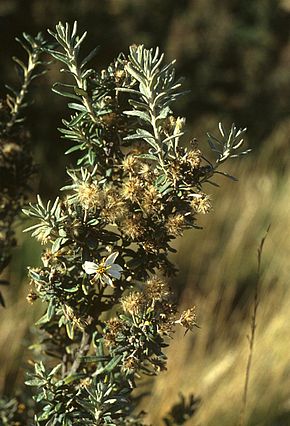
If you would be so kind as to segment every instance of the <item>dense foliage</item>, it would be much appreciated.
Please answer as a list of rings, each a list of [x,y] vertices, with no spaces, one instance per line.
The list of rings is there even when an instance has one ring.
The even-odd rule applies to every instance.
[[[214,164],[205,160],[195,141],[187,149],[179,142],[184,133],[185,119],[173,116],[172,105],[181,94],[181,81],[175,78],[174,62],[163,64],[163,56],[158,49],[146,49],[141,45],[131,45],[128,57],[122,54],[106,69],[98,71],[87,66],[95,51],[80,60],[80,47],[87,33],[78,36],[76,23],[73,27],[59,23],[51,34],[57,42],[58,48],[45,50],[66,66],[65,71],[72,75],[73,83],[56,83],[54,92],[71,99],[67,106],[73,111],[70,118],[63,121],[62,135],[73,144],[67,153],[77,151],[79,159],[76,167],[67,171],[72,183],[62,188],[64,195],[53,202],[43,203],[39,195],[37,204],[32,204],[23,212],[39,221],[27,229],[46,247],[42,256],[43,267],[30,269],[31,289],[28,299],[30,303],[39,298],[47,305],[46,313],[37,323],[40,330],[39,341],[35,346],[41,360],[35,363],[35,372],[26,384],[37,387],[35,424],[97,424],[101,425],[142,424],[143,413],[137,414],[135,396],[131,393],[143,375],[154,375],[166,368],[165,349],[177,323],[192,331],[196,323],[194,307],[179,313],[167,280],[177,270],[167,257],[173,250],[171,242],[186,229],[198,227],[196,220],[199,213],[207,213],[211,207],[209,197],[203,192],[203,184],[211,183],[216,173],[227,174],[216,169],[228,158],[238,156],[244,130],[238,130],[233,125],[228,133],[220,123],[220,138],[208,135],[209,143],[216,157]]]

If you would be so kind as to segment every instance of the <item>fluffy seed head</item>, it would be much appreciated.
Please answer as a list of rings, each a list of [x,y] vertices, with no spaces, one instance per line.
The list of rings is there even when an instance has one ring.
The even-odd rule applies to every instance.
[[[133,155],[127,155],[123,161],[123,168],[124,170],[132,173],[135,172],[136,166],[138,166],[138,159]]]
[[[145,290],[144,288],[146,298],[153,302],[158,301],[167,300],[168,298],[171,293],[168,284],[163,279],[156,276],[151,277],[148,281],[147,279]]]
[[[103,207],[100,214],[108,223],[114,223],[117,221],[122,219],[128,212],[127,208],[126,203],[121,197],[118,191],[114,188],[109,187],[103,191]]]
[[[82,182],[78,187],[77,190],[77,194],[78,200],[82,207],[86,210],[93,211],[98,207],[101,205],[102,199],[102,195],[100,190],[97,184],[93,183]]]
[[[196,169],[200,167],[201,161],[201,151],[197,148],[195,148],[189,152],[187,156],[187,161],[193,169]]]
[[[133,202],[135,202],[141,195],[142,197],[143,188],[142,181],[137,177],[131,177],[131,178],[127,180],[124,184],[122,188],[122,194],[124,198]]]
[[[167,220],[165,224],[165,227],[167,231],[170,235],[177,236],[181,236],[185,227],[186,223],[185,216],[182,214],[176,214],[174,215],[170,215]]]
[[[193,213],[199,213],[204,214],[209,213],[212,208],[211,204],[210,199],[207,195],[203,194],[195,194],[193,198],[190,203]]]
[[[139,240],[143,237],[144,231],[145,231],[141,221],[142,218],[141,215],[134,215],[133,217],[125,219],[122,223],[121,226],[122,231],[125,236],[134,241]]]
[[[121,304],[124,312],[129,314],[133,316],[136,315],[140,314],[144,308],[146,304],[146,299],[145,299],[143,294],[139,292],[136,291],[129,294],[121,299]]]
[[[193,307],[186,310],[182,313],[180,318],[175,322],[181,325],[188,330],[193,330],[193,328],[197,326],[196,320],[197,320],[196,312],[196,308],[194,307]]]
[[[143,194],[142,203],[142,207],[144,211],[148,214],[151,214],[155,212],[160,209],[160,196],[157,190],[153,185],[149,184],[146,188]]]

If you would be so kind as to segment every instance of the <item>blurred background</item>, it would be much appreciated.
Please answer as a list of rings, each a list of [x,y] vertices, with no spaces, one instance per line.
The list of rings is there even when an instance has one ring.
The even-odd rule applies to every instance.
[[[162,0],[49,0],[0,0],[0,96],[6,94],[4,84],[17,85],[17,80],[11,56],[24,54],[13,38],[24,32],[32,34],[54,27],[59,20],[71,22],[78,19],[80,29],[88,32],[86,48],[100,46],[93,65],[101,69],[122,51],[126,53],[130,44],[141,43],[149,47],[159,46],[166,54],[166,60],[177,59],[177,73],[185,77],[185,87],[191,91],[176,104],[176,113],[187,118],[188,129],[187,138],[197,137],[201,149],[209,156],[205,132],[215,132],[219,120],[229,126],[233,121],[240,127],[248,127],[247,142],[252,151],[249,156],[227,163],[227,171],[239,178],[237,183],[218,177],[219,188],[205,188],[212,196],[214,211],[199,221],[204,230],[189,232],[175,243],[178,253],[173,257],[180,271],[173,284],[182,307],[197,306],[199,329],[185,336],[177,331],[168,351],[168,370],[150,385],[150,393],[142,407],[150,413],[148,422],[155,426],[162,425],[162,416],[179,400],[178,393],[192,393],[201,400],[189,425],[230,426],[237,424],[241,407],[246,365],[249,348],[247,339],[250,329],[257,265],[257,248],[270,223],[271,228],[266,240],[262,260],[261,288],[257,330],[249,388],[247,415],[247,425],[290,426],[290,346],[289,339],[290,287],[290,204],[289,199],[290,175],[290,0]],[[18,242],[8,274],[11,284],[4,292],[7,307],[0,310],[0,392],[7,395],[20,392],[27,360],[34,355],[26,349],[33,339],[32,323],[41,314],[42,306],[27,304],[28,282],[26,278],[27,265],[38,265],[41,247],[20,231],[24,226],[20,218],[17,223]],[[52,64],[50,72],[34,84],[35,101],[30,109],[27,121],[31,131],[32,149],[40,171],[33,181],[33,194],[40,193],[44,199],[54,198],[66,178],[65,171],[71,159],[63,157],[68,145],[61,139],[57,129],[68,112],[62,99],[51,92],[52,83],[60,78],[58,67]]]

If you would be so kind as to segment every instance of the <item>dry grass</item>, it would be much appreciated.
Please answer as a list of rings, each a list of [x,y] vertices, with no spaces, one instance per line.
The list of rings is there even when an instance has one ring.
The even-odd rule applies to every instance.
[[[186,289],[181,300],[185,308],[193,302],[198,306],[201,329],[197,329],[193,336],[183,337],[182,332],[178,332],[168,351],[169,362],[168,371],[160,376],[155,383],[151,396],[145,403],[153,426],[161,424],[160,419],[178,399],[178,392],[193,393],[201,397],[202,402],[196,416],[187,424],[209,426],[232,426],[238,424],[242,401],[246,366],[249,348],[247,337],[249,335],[254,293],[255,273],[257,262],[256,250],[269,224],[272,224],[264,249],[262,263],[261,299],[257,319],[258,324],[251,371],[246,416],[246,425],[290,425],[290,391],[289,323],[290,301],[289,274],[290,237],[289,197],[290,173],[279,176],[279,169],[274,171],[275,164],[273,152],[258,163],[249,159],[239,166],[240,184],[226,184],[226,192],[214,193],[215,213],[204,221],[205,229],[198,235],[190,235],[180,243],[178,260],[183,272],[188,264]],[[273,169],[269,170],[271,159]],[[277,132],[277,136],[281,137],[281,132]]]

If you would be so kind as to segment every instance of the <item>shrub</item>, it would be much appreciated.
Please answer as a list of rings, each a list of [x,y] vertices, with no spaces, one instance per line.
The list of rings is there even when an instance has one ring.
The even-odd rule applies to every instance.
[[[63,120],[62,136],[73,145],[66,151],[77,156],[77,164],[68,170],[69,182],[62,189],[62,196],[45,204],[39,195],[36,202],[22,211],[38,222],[27,229],[43,244],[42,267],[29,269],[31,288],[28,299],[31,303],[40,298],[46,308],[44,316],[36,323],[39,329],[39,340],[36,345],[34,372],[26,383],[38,389],[35,395],[34,421],[36,425],[71,425],[75,424],[100,425],[143,425],[145,413],[138,411],[139,398],[133,392],[144,375],[154,376],[166,368],[166,356],[164,351],[178,324],[192,331],[197,324],[194,306],[180,313],[171,290],[169,280],[177,271],[169,256],[174,250],[172,242],[187,229],[198,228],[197,216],[211,211],[211,200],[204,190],[205,183],[215,184],[214,179],[217,173],[232,177],[218,168],[229,157],[237,157],[245,129],[239,130],[233,125],[228,132],[219,124],[220,137],[207,136],[216,158],[212,163],[204,158],[195,139],[186,147],[182,142],[186,119],[174,115],[172,104],[183,94],[181,82],[175,75],[174,62],[165,65],[159,49],[147,49],[142,45],[130,47],[128,56],[122,54],[105,69],[97,71],[88,67],[88,62],[97,53],[95,49],[84,58],[80,59],[80,49],[87,33],[78,36],[76,22],[72,27],[58,23],[55,32],[50,31],[56,42],[55,48],[44,47],[47,52],[63,64],[74,83],[56,83],[53,90],[69,99],[70,118]],[[178,424],[175,410],[182,422],[195,412],[196,399],[191,398],[188,405],[182,400],[186,414],[174,409],[164,421],[168,425]]]

